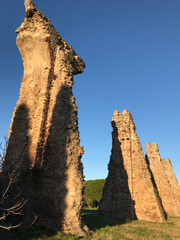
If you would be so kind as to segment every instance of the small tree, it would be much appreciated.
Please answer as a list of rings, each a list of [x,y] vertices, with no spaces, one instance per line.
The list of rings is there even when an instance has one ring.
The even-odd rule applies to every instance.
[[[22,224],[20,223],[16,225],[11,225],[7,223],[7,218],[13,215],[21,215],[23,210],[23,206],[26,204],[26,200],[23,198],[22,197],[19,201],[20,193],[15,196],[14,198],[10,198],[9,193],[10,189],[15,182],[16,182],[18,178],[18,174],[16,174],[14,170],[12,173],[8,173],[8,178],[3,176],[1,170],[1,165],[0,167],[0,174],[1,172],[0,179],[1,188],[0,191],[0,229],[3,229],[10,230],[10,229],[19,227]],[[0,143],[0,164],[2,164],[4,155],[5,155],[5,151],[8,141],[6,137],[5,138],[5,142],[4,147],[2,143]]]
[[[7,222],[7,217],[11,215],[22,215],[23,207],[25,205],[26,201],[23,197],[21,200],[18,200],[20,196],[20,194],[16,195],[12,200],[9,196],[9,190],[13,183],[15,183],[18,177],[18,175],[13,172],[10,174],[8,174],[8,182],[4,181],[2,178],[1,181],[2,183],[3,181],[3,185],[6,186],[4,191],[2,191],[0,201],[0,228],[3,229],[10,230],[10,229],[19,227],[22,224],[20,223],[16,225],[9,225]]]

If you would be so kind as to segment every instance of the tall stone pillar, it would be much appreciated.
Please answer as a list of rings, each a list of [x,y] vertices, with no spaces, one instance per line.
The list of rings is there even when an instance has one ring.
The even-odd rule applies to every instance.
[[[158,197],[154,188],[148,168],[144,156],[139,139],[135,131],[135,126],[132,115],[125,109],[122,113],[115,111],[111,122],[113,127],[112,138],[112,150],[110,160],[108,167],[109,171],[106,181],[99,207],[98,212],[105,215],[118,217],[125,220],[128,219],[136,219],[154,221],[165,221],[165,215]]]
[[[19,49],[23,60],[24,70],[24,75],[22,80],[19,99],[15,108],[12,121],[9,132],[9,143],[6,150],[5,160],[3,161],[2,174],[4,175],[15,170],[19,174],[19,179],[16,185],[16,192],[22,192],[21,196],[28,200],[23,213],[23,220],[28,220],[25,222],[31,222],[32,215],[38,216],[35,224],[72,234],[83,235],[85,231],[81,221],[81,211],[83,203],[82,198],[82,193],[84,186],[83,166],[81,160],[83,149],[80,145],[78,126],[77,107],[72,91],[73,81],[73,76],[82,72],[85,66],[83,60],[79,57],[68,43],[60,36],[51,23],[37,8],[31,0],[25,0],[26,16],[21,26],[16,30],[17,34],[17,45]]]

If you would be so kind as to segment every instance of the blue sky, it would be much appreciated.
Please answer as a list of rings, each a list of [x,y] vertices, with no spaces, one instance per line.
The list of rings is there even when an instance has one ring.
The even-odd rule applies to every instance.
[[[86,179],[107,178],[107,165],[110,158],[112,142],[111,135],[111,120],[114,110],[129,110],[133,116],[144,153],[146,142],[157,142],[159,146],[161,157],[170,158],[176,175],[180,182],[180,80],[180,0],[174,0],[85,0],[50,0],[33,0],[39,9],[49,18],[62,37],[70,44],[86,63],[85,72],[76,76],[73,90],[79,110],[78,115],[81,144],[86,149],[82,159]],[[19,96],[20,83],[23,76],[23,68],[21,56],[16,46],[16,35],[15,31],[23,21],[25,14],[23,0],[0,0],[0,27],[1,31],[0,42],[0,109],[1,113],[0,124],[0,142],[7,134],[13,111]]]

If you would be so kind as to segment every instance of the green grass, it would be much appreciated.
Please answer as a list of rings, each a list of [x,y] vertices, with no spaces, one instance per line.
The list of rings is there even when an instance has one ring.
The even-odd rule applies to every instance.
[[[67,235],[60,232],[55,234],[44,229],[24,230],[16,230],[5,236],[0,235],[0,240],[180,240],[180,217],[169,217],[166,222],[162,223],[143,221],[135,220],[137,221],[129,221],[127,222],[121,221],[116,218],[107,217],[96,214],[96,209],[87,209],[87,208],[83,210],[82,218],[83,220],[90,230],[86,237],[80,237]]]

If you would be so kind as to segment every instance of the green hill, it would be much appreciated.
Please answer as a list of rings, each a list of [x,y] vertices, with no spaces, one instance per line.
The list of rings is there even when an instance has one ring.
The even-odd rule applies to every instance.
[[[100,199],[101,199],[102,195],[103,188],[105,183],[105,179],[99,179],[95,180],[90,180],[86,181],[86,185],[84,193],[85,200],[85,204],[83,205],[90,207],[98,207]]]

